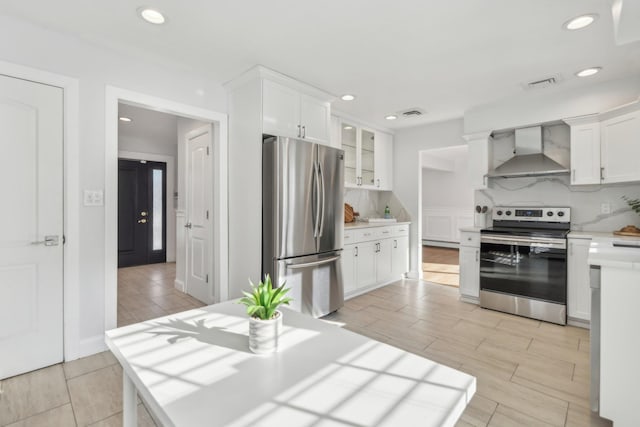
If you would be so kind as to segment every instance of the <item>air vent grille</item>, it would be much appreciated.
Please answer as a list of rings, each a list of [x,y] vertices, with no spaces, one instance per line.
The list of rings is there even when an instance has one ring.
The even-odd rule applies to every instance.
[[[550,76],[523,84],[522,86],[526,89],[530,90],[531,89],[540,89],[548,87],[554,85],[558,84],[561,80],[560,76]]]
[[[414,117],[418,117],[424,114],[425,113],[423,109],[417,108],[410,108],[399,113],[402,117],[409,118]]]

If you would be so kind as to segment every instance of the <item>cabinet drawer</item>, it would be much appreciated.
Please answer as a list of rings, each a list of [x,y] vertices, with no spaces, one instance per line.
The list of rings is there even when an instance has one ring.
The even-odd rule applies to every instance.
[[[460,232],[460,245],[470,247],[480,247],[480,232]]]
[[[356,240],[356,234],[357,230],[344,230],[343,236],[344,244],[350,244],[355,242]]]
[[[371,228],[365,228],[357,230],[353,230],[357,232],[356,233],[355,238],[354,237],[355,242],[364,242],[374,240],[378,238],[376,232],[376,231],[373,227]]]
[[[393,235],[393,227],[388,226],[390,227],[376,227],[375,230],[375,235],[380,239],[391,238]]]
[[[403,225],[399,225],[393,226],[393,236],[395,237],[408,236],[409,234],[409,224],[405,224]]]

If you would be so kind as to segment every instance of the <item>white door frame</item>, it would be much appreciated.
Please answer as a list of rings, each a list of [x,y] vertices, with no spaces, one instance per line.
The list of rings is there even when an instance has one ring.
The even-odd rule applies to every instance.
[[[166,205],[165,209],[166,221],[166,249],[173,247],[173,252],[166,251],[166,262],[176,262],[177,241],[176,234],[176,208],[174,203],[175,171],[175,160],[172,156],[149,153],[136,152],[119,150],[118,157],[122,159],[133,160],[145,160],[149,161],[162,162],[166,163]]]
[[[79,269],[79,208],[79,145],[78,141],[79,123],[79,84],[77,79],[33,68],[7,62],[0,61],[0,74],[61,88],[63,92],[63,143],[64,151],[63,222],[65,241],[63,248],[63,305],[63,318],[64,360],[72,360],[79,357],[79,283],[78,279]]]
[[[214,189],[213,212],[214,220],[213,229],[217,239],[213,242],[211,248],[214,255],[214,282],[216,286],[214,293],[220,301],[228,300],[228,245],[227,184],[228,118],[226,114],[200,108],[112,86],[106,86],[105,95],[105,331],[117,327],[117,170],[118,148],[118,103],[123,102],[130,105],[163,112],[179,116],[213,123],[214,131],[212,137],[214,164],[212,168],[216,184]]]

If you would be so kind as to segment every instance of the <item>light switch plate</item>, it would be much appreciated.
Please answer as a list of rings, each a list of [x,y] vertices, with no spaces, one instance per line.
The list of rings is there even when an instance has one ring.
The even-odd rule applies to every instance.
[[[84,190],[84,195],[83,199],[84,203],[84,206],[104,206],[104,194],[103,190]]]

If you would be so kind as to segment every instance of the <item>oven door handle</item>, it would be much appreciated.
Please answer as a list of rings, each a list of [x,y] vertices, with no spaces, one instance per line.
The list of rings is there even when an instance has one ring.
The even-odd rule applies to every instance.
[[[507,237],[497,236],[481,235],[481,243],[489,243],[513,245],[534,247],[547,248],[566,249],[566,239],[548,238],[540,238],[542,237],[530,238],[521,236],[515,237]]]

